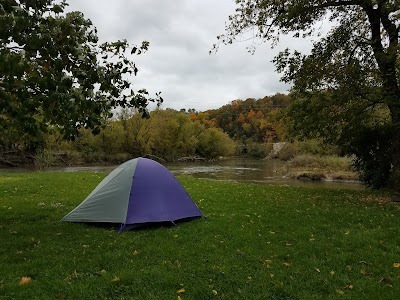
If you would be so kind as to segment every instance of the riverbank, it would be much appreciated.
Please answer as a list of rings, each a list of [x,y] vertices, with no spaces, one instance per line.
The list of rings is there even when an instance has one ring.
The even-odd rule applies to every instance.
[[[266,160],[243,158],[228,158],[211,161],[181,162],[163,162],[164,165],[176,175],[191,175],[197,178],[234,181],[239,182],[250,182],[264,184],[277,184],[295,186],[306,186],[316,188],[331,188],[340,189],[342,188],[359,190],[364,188],[359,182],[352,180],[335,180],[325,177],[321,180],[320,178],[314,180],[307,178],[291,176],[290,171],[287,166],[291,163],[279,160]],[[84,171],[103,172],[109,172],[119,164],[86,164],[75,166],[59,166],[43,168],[32,167],[0,169],[0,173],[10,172],[19,173],[40,171],[57,172],[80,172]],[[310,171],[315,173],[315,169]]]
[[[349,157],[327,156],[303,155],[299,155],[288,161],[288,163],[283,166],[280,172],[286,176],[302,180],[323,181],[321,180],[336,181],[359,181],[359,176],[352,166],[352,161]]]
[[[259,169],[263,172],[255,172],[254,176],[249,177],[250,180],[262,180],[266,178],[288,178],[297,179],[303,181],[324,181],[347,182],[358,182],[359,178],[358,174],[352,168],[352,163],[351,159],[345,157],[329,156],[305,155],[298,155],[287,161],[275,159],[271,160],[265,160],[239,157],[227,157],[209,161],[203,159],[201,160],[169,162],[161,161],[164,165],[172,166],[177,170],[188,167],[192,169],[189,173],[203,172],[212,174],[221,171],[220,167],[229,166],[223,179],[234,179],[236,175],[240,175],[238,171],[250,170],[250,171]],[[0,168],[7,170],[64,170],[84,170],[112,167],[132,158],[127,154],[107,157],[104,155],[91,155],[92,159],[84,160],[80,157],[75,157],[73,153],[58,153],[58,154],[43,152],[33,160],[17,164],[13,167],[4,164],[0,164]],[[98,157],[94,161],[93,157]]]
[[[333,299],[339,297],[346,299],[395,299],[400,292],[399,249],[400,206],[390,201],[390,196],[381,192],[319,189],[213,181],[185,176],[178,177],[207,218],[170,227],[158,227],[120,233],[110,227],[100,227],[60,222],[61,218],[82,201],[106,174],[97,172],[59,173],[38,172],[25,174],[3,174],[0,178],[0,274],[0,298],[21,299],[53,299],[176,299],[179,294],[182,299]]]

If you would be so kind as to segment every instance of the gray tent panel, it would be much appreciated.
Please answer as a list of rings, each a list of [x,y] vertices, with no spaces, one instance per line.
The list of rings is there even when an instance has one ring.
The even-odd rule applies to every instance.
[[[82,203],[67,215],[64,217],[63,221],[76,222],[100,222],[121,223],[125,222],[132,182],[138,160],[130,160],[121,165],[110,173],[92,192]]]

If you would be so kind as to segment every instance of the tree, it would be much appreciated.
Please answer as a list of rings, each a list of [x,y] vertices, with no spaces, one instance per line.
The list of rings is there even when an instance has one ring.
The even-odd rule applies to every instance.
[[[119,121],[122,125],[124,134],[123,143],[123,152],[131,154],[133,156],[142,156],[149,153],[152,146],[151,140],[151,136],[154,125],[146,118],[142,118],[138,112],[130,110],[124,109],[121,113],[119,117]]]
[[[197,152],[202,156],[208,158],[214,159],[220,156],[228,156],[233,154],[235,149],[235,144],[229,137],[229,136],[220,129],[216,128],[208,128],[199,134],[198,139],[199,140]]]
[[[284,1],[268,0],[237,0],[238,7],[235,14],[229,17],[225,34],[218,37],[222,43],[229,44],[248,29],[254,29],[254,38],[260,38],[265,41],[279,42],[279,35],[293,33],[294,38],[299,38],[323,34],[317,25],[320,20],[328,19],[332,26],[329,32],[314,42],[311,53],[306,55],[287,49],[275,57],[274,62],[284,81],[293,83],[292,91],[298,105],[293,119],[294,127],[300,128],[303,135],[320,135],[328,141],[341,143],[346,153],[357,155],[359,169],[363,172],[368,168],[369,178],[379,175],[385,169],[385,178],[381,178],[377,186],[373,180],[367,180],[368,184],[377,187],[389,184],[400,190],[400,45],[400,2],[396,0],[288,0]],[[374,163],[369,164],[370,156],[362,154],[361,148],[365,146],[365,139],[359,139],[359,131],[368,136],[369,131],[378,139],[368,145],[372,152],[379,153],[380,145],[389,145],[389,155],[383,155],[389,160],[373,159]],[[387,117],[382,118],[381,111],[388,111]],[[330,117],[335,123],[328,124],[326,117]],[[382,132],[381,139],[375,132]],[[300,114],[305,118],[297,118]],[[336,130],[329,130],[331,126]]]
[[[148,113],[146,108],[149,101],[162,101],[158,93],[155,99],[149,97],[149,93],[144,89],[134,91],[131,77],[137,74],[138,70],[134,62],[130,61],[130,55],[143,53],[148,49],[149,43],[145,41],[139,46],[130,46],[126,40],[111,42],[99,43],[96,29],[90,20],[84,18],[81,12],[64,12],[67,3],[53,0],[0,0],[0,131],[2,132],[14,126],[20,131],[35,136],[45,131],[49,126],[58,127],[66,138],[74,138],[82,127],[98,132],[104,121],[111,116],[111,109],[117,107],[134,107],[144,115]]]

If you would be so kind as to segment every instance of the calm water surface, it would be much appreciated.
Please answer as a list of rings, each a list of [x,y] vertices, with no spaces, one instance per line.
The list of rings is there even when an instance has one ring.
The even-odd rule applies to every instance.
[[[324,181],[320,182],[302,181],[285,177],[279,174],[279,170],[284,166],[285,162],[274,160],[235,159],[224,160],[211,162],[182,162],[168,163],[164,164],[170,171],[176,175],[185,174],[198,178],[205,178],[219,180],[227,180],[241,182],[250,182],[263,184],[271,184],[297,186],[303,186],[317,188],[347,189],[360,190],[365,189],[360,183],[354,182],[342,182]],[[91,166],[61,167],[50,168],[45,171],[69,172],[90,171],[109,172],[117,166]],[[0,169],[0,174],[6,172],[34,172],[34,169],[9,168],[5,169]]]

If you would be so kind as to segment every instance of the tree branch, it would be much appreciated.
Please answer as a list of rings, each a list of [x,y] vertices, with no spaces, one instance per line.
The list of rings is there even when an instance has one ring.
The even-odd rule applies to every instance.
[[[383,68],[381,57],[384,51],[382,43],[380,18],[376,10],[371,6],[364,5],[363,8],[366,13],[367,14],[370,25],[371,33],[371,45],[372,47],[379,66]]]
[[[310,7],[310,8],[315,9],[327,8],[332,7],[344,6],[361,5],[361,2],[358,0],[351,0],[347,1],[335,1],[327,2],[323,4],[315,6]]]
[[[379,7],[379,8],[381,19],[382,24],[389,36],[389,39],[390,43],[389,47],[394,48],[398,45],[400,26],[398,27],[396,26],[394,22],[389,19],[389,13],[384,5],[383,7]]]
[[[10,50],[24,50],[24,47],[18,46],[4,46],[5,49]]]
[[[34,51],[38,51],[38,49],[36,49],[30,48],[25,45],[26,46],[6,46],[2,47],[2,49],[11,50],[18,50],[23,51],[21,50]]]

